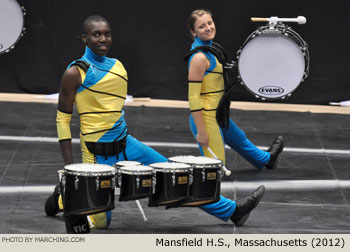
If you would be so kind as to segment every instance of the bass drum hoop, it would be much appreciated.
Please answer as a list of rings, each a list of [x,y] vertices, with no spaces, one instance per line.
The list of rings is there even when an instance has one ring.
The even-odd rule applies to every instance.
[[[264,100],[266,99],[270,100],[283,99],[290,97],[293,92],[297,89],[301,82],[302,82],[308,77],[309,73],[310,58],[307,41],[303,40],[301,36],[291,28],[284,24],[279,22],[272,27],[269,25],[259,27],[247,37],[243,44],[237,52],[237,58],[238,62],[237,63],[238,78],[242,85],[244,85],[246,89],[258,99]],[[305,65],[304,69],[304,73],[298,85],[295,86],[295,88],[286,94],[276,97],[267,97],[252,91],[244,81],[240,72],[240,64],[239,64],[242,52],[247,44],[256,37],[262,34],[278,34],[286,36],[298,45],[304,58]]]
[[[18,42],[23,36],[25,32],[25,23],[24,16],[26,15],[26,11],[24,7],[20,5],[17,1],[13,0],[10,1],[8,0],[5,1],[11,4],[15,4],[11,6],[16,6],[16,8],[20,9],[22,13],[22,18],[20,21],[21,23],[19,27],[18,26],[18,31],[17,35],[12,36],[15,38],[10,43],[3,45],[0,39],[0,55],[6,53],[7,53],[14,49],[15,46]],[[5,36],[7,35],[3,33],[4,37]],[[13,20],[11,18],[11,24]],[[0,13],[4,11],[5,10],[1,11],[0,12]],[[7,7],[9,6],[11,5],[7,5]],[[2,31],[0,30],[0,32],[4,32]],[[1,7],[4,8],[4,6]],[[1,18],[0,20],[1,22]],[[0,27],[1,29],[1,25]]]

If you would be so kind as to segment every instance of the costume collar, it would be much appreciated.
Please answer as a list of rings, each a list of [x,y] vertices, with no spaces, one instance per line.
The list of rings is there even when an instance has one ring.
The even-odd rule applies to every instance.
[[[206,41],[204,41],[200,39],[197,36],[196,38],[195,36],[194,41],[192,45],[191,50],[196,48],[197,47],[206,45],[211,46],[212,46],[212,40]]]
[[[86,46],[85,50],[85,54],[83,55],[83,59],[84,58],[88,61],[92,62],[93,63],[103,63],[105,61],[106,57],[107,56],[100,56],[95,54],[91,49]]]

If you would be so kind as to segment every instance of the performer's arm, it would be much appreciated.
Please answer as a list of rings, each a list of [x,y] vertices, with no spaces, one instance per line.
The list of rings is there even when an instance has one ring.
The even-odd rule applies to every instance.
[[[209,67],[209,62],[203,53],[197,53],[192,59],[190,65],[188,77],[189,83],[189,87],[188,96],[191,113],[195,123],[197,130],[197,134],[196,139],[199,144],[204,148],[208,147],[209,138],[207,134],[202,114],[202,108],[200,102],[200,95],[202,84],[202,82],[205,72]]]
[[[77,88],[81,83],[81,77],[77,67],[73,66],[65,71],[62,77],[60,90],[59,91],[58,109],[56,118],[58,137],[60,145],[61,151],[64,161],[65,165],[74,163],[73,159],[71,138],[71,132],[70,123],[72,115],[74,102]]]

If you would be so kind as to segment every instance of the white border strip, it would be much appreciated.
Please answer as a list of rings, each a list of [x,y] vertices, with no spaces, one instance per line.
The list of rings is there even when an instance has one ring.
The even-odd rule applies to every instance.
[[[302,148],[297,148],[285,147],[284,152],[308,153],[309,154],[333,154],[350,155],[350,150],[328,149],[324,149]],[[35,142],[54,143],[58,143],[58,139],[53,137],[38,137],[16,136],[10,136],[0,135],[0,140],[9,141],[14,141]],[[159,147],[182,148],[198,148],[198,145],[195,143],[185,143],[163,142],[142,142],[151,147]],[[80,144],[80,139],[77,138],[73,138],[71,143]],[[264,146],[256,146],[261,149],[266,150],[269,147]],[[227,149],[231,147],[226,146]]]
[[[256,189],[260,185],[264,185],[267,190],[275,190],[282,191],[286,190],[291,191],[297,191],[320,190],[327,190],[340,188],[345,189],[350,188],[350,180],[279,180],[275,181],[268,180],[264,181],[250,181],[222,182],[221,185],[221,192],[223,193],[228,192],[226,193],[232,192],[236,190],[252,190]],[[54,189],[55,185],[48,185],[46,186],[0,186],[0,194],[21,193],[52,193]]]

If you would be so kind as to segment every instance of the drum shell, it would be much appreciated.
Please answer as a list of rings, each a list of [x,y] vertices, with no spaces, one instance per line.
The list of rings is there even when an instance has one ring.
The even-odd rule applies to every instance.
[[[102,176],[85,176],[69,174],[64,173],[62,178],[63,184],[61,181],[61,189],[63,201],[64,211],[64,216],[79,215],[86,215],[95,214],[116,208],[114,207],[114,174]],[[77,178],[79,180],[77,189],[76,185]],[[95,182],[98,178],[99,183]]]
[[[166,172],[156,171],[155,174],[156,185],[155,186],[155,192],[149,199],[149,206],[153,206],[164,205],[185,199],[189,197],[189,180],[190,172]],[[173,182],[173,176],[175,176],[175,185]]]
[[[120,161],[114,164],[114,166],[116,169],[115,177],[116,179],[116,187],[119,188],[120,186],[119,181],[121,180],[120,171],[121,168],[131,166],[136,166],[141,165],[143,164],[137,161],[128,161],[124,160],[126,161]]]
[[[193,181],[190,187],[190,196],[187,202],[191,202],[194,205],[199,205],[219,200],[220,196],[220,178],[219,167],[217,168],[193,168]],[[192,204],[185,203],[185,205],[190,205]]]
[[[119,201],[123,201],[134,200],[144,198],[146,198],[152,195],[152,172],[150,172],[150,174],[135,175],[121,173],[121,174],[117,175],[121,177],[120,194],[120,196]],[[139,180],[139,182],[136,181]]]

